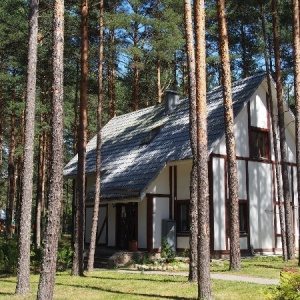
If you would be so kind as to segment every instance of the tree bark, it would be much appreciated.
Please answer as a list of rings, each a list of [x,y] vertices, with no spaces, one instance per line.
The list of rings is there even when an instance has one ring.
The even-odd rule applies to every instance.
[[[43,214],[44,209],[45,197],[45,190],[46,168],[46,132],[44,131],[40,133],[39,142],[38,166],[37,191],[36,203],[35,220],[35,246],[39,249],[41,245],[42,233],[42,228],[44,213]],[[41,123],[43,122],[43,118],[41,115]]]
[[[30,244],[31,222],[31,218],[33,179],[33,166],[34,144],[35,107],[36,85],[37,46],[38,20],[38,12],[39,4],[38,0],[30,0],[29,32],[28,64],[27,79],[27,90],[25,126],[24,164],[24,171],[21,208],[20,221],[19,243],[18,246],[19,251],[17,277],[16,293],[20,295],[30,294]]]
[[[209,215],[209,193],[208,170],[207,132],[207,117],[206,94],[206,64],[205,29],[205,11],[204,0],[194,1],[194,14],[195,18],[194,22],[195,34],[195,56],[196,68],[195,72],[196,76],[196,89],[197,121],[197,161],[198,193],[198,299],[212,299],[210,275],[210,238]]]
[[[16,145],[16,140],[15,119],[16,117],[14,108],[12,108],[11,115],[11,120],[10,124],[11,130],[11,134],[9,150],[8,163],[8,172],[7,191],[7,195],[6,218],[6,234],[8,238],[11,238],[13,234],[12,229],[14,216],[15,198],[16,189],[15,170],[15,164],[14,160]],[[12,97],[12,101],[11,105],[14,106],[14,94]]]
[[[295,259],[294,246],[294,242],[292,220],[292,214],[290,200],[291,199],[290,195],[289,180],[288,176],[287,153],[287,149],[285,131],[284,116],[283,97],[282,78],[280,62],[280,49],[278,27],[278,13],[276,0],[272,0],[273,22],[274,46],[275,59],[276,77],[276,83],[278,115],[279,132],[280,140],[280,145],[282,166],[281,170],[283,189],[284,201],[285,213],[286,229],[287,251],[289,259]]]
[[[101,0],[100,3],[99,32],[99,57],[98,80],[98,99],[97,122],[97,141],[96,164],[96,175],[95,192],[95,196],[92,225],[90,245],[88,262],[87,269],[89,272],[93,271],[94,265],[94,259],[96,244],[96,240],[99,214],[100,196],[101,172],[101,139],[102,109],[103,87],[103,48],[104,26],[103,21],[104,13],[103,0]]]
[[[198,180],[197,175],[197,127],[196,104],[196,95],[195,60],[194,46],[193,29],[192,17],[191,0],[185,0],[184,2],[186,42],[186,47],[188,64],[189,82],[189,96],[190,106],[189,110],[190,130],[190,140],[193,159],[192,169],[190,177],[191,178],[190,191],[190,206],[189,210],[190,224],[190,237],[189,241],[190,253],[189,276],[189,281],[193,282],[197,282],[198,278],[198,273],[197,266],[198,262],[197,249],[198,223],[198,218],[197,207],[198,203],[197,184]]]
[[[264,54],[266,69],[267,76],[268,94],[268,98],[269,108],[272,126],[273,143],[275,163],[275,173],[276,179],[277,195],[279,206],[279,215],[281,231],[282,250],[283,254],[283,261],[287,261],[288,257],[287,256],[287,248],[286,241],[285,224],[284,209],[282,201],[283,198],[282,187],[280,180],[280,164],[278,156],[278,152],[277,131],[277,127],[274,112],[274,106],[272,98],[271,82],[270,77],[271,76],[270,71],[268,60],[267,49],[266,47],[267,43],[267,38],[265,27],[264,14],[262,10],[262,29],[264,45]],[[262,8],[263,11],[263,5]]]
[[[51,167],[47,224],[46,237],[41,275],[40,274],[39,286],[37,295],[37,299],[42,300],[46,300],[53,299],[53,295],[55,282],[58,241],[60,226],[60,219],[61,207],[63,196],[63,144],[64,146],[63,133],[64,129],[63,122],[63,66],[64,38],[64,0],[55,0],[53,8],[54,12],[53,17],[53,81],[52,116],[52,132],[51,155]]]
[[[239,226],[239,208],[238,185],[236,158],[234,126],[234,120],[232,104],[231,75],[227,28],[225,10],[225,0],[218,0],[217,3],[219,30],[219,50],[221,59],[222,77],[223,98],[224,104],[225,132],[227,159],[228,167],[227,165],[228,178],[229,200],[229,207],[230,253],[230,270],[240,270],[241,264]]]
[[[79,138],[78,147],[78,163],[77,174],[76,193],[75,216],[75,237],[73,258],[72,275],[75,276],[83,276],[84,270],[84,243],[85,209],[85,178],[86,156],[87,132],[87,90],[88,68],[88,33],[87,29],[88,11],[88,0],[81,0],[81,49],[82,47],[81,56],[81,71],[80,94],[80,109],[79,113],[80,117],[78,137]]]
[[[295,112],[296,122],[295,126],[296,132],[296,152],[297,174],[297,185],[298,197],[297,201],[298,205],[298,228],[300,229],[299,215],[300,211],[299,205],[300,193],[300,39],[299,41],[300,33],[299,8],[299,0],[292,0],[293,8],[293,37],[294,59],[294,88],[295,102],[295,106],[296,114]],[[298,249],[300,252],[300,236],[298,232]],[[298,264],[300,267],[300,254],[298,260]]]

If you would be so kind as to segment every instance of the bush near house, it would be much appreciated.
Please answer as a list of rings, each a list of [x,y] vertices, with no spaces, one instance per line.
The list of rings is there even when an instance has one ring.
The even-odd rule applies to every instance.
[[[280,279],[280,285],[275,287],[270,288],[265,292],[266,298],[266,299],[271,300],[293,300],[300,299],[300,275],[298,270],[294,268],[290,269],[285,269],[281,272]]]

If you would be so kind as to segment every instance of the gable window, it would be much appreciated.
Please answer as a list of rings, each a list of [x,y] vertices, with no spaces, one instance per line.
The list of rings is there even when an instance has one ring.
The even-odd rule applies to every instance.
[[[269,138],[269,134],[268,130],[262,129],[255,127],[251,127],[250,130],[250,154],[251,158],[258,159],[269,159],[270,157],[270,149],[269,144],[270,146]]]
[[[189,200],[178,200],[176,201],[175,202],[175,207],[176,225],[176,229],[178,233],[188,233],[189,231]]]

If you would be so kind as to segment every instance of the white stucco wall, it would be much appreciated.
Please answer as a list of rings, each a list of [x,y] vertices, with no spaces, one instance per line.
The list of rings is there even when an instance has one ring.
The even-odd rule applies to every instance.
[[[165,219],[169,219],[169,198],[154,197],[153,202],[153,248],[157,248],[161,247],[162,235],[162,220]]]
[[[190,160],[184,163],[178,164],[177,167],[177,200],[186,200],[190,198],[190,174],[192,166],[192,161]]]
[[[138,246],[140,248],[146,248],[147,246],[147,204],[147,200],[145,200],[138,203]]]
[[[147,189],[146,193],[157,194],[169,194],[170,190],[169,189],[169,167],[166,166],[159,174]]]
[[[274,247],[274,229],[273,222],[274,224],[273,199],[273,189],[272,166],[271,164],[253,162],[249,162],[249,208],[250,228],[250,244],[257,249],[270,249]]]
[[[268,128],[268,121],[267,117],[268,115],[267,111],[266,98],[266,91],[261,87],[259,87],[256,92],[251,98],[250,102],[251,122],[251,126],[262,128]]]
[[[214,214],[213,218],[214,226],[214,250],[226,250],[226,222],[225,218],[226,214],[225,207],[225,187],[224,164],[224,159],[214,157],[212,162],[213,174],[214,174],[213,179],[213,210]]]
[[[85,242],[88,243],[90,242],[91,233],[91,229],[93,216],[93,207],[86,207],[86,218],[85,223],[86,221],[85,234]],[[98,227],[97,234],[101,228],[102,225],[106,215],[106,206],[100,206],[99,211],[98,223]],[[99,242],[100,243],[105,243],[106,241],[106,225],[105,225],[101,236]]]

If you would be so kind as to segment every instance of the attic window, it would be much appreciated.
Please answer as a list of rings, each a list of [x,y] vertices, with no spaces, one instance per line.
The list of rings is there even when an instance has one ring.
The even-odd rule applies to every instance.
[[[150,144],[153,139],[157,136],[163,126],[164,125],[161,125],[156,127],[151,129],[151,130],[141,143],[140,145],[143,146],[141,145],[146,145]]]
[[[250,154],[252,158],[257,159],[269,159],[270,155],[269,144],[269,134],[268,130],[263,129],[254,127],[250,127]]]

